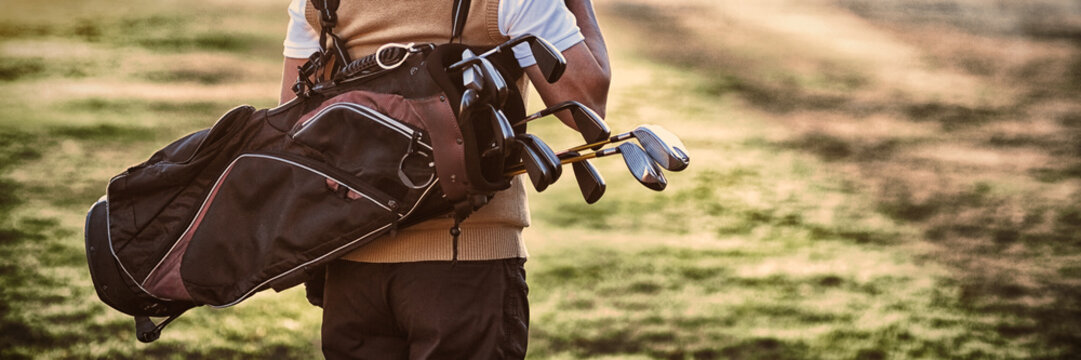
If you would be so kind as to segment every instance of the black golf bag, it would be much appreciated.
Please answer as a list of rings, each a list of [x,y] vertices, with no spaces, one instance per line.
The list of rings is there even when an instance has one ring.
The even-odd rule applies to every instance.
[[[212,127],[181,138],[110,180],[106,196],[90,209],[85,229],[88,264],[99,297],[113,308],[136,317],[137,337],[145,343],[156,339],[164,326],[188,309],[203,305],[226,308],[270,287],[280,291],[321,275],[320,266],[385,234],[437,216],[451,215],[460,222],[498,191],[511,186],[503,167],[518,160],[509,148],[490,150],[494,131],[487,113],[462,113],[458,107],[462,94],[462,75],[446,71],[448,65],[461,60],[465,46],[458,44],[391,49],[355,61],[330,55],[334,48],[324,49],[303,68],[295,100],[271,110],[242,106],[229,111]],[[507,52],[489,58],[507,80],[522,76],[514,57]],[[514,88],[501,110],[513,119],[525,116],[521,97]],[[402,63],[391,70],[376,64]],[[148,317],[169,317],[156,325]]]

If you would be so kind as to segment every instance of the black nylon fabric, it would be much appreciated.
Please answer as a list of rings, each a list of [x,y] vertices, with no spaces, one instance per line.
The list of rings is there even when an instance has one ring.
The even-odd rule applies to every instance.
[[[179,301],[162,301],[154,298],[138,289],[137,285],[124,275],[116,265],[109,242],[107,201],[102,200],[95,204],[88,213],[85,226],[85,247],[92,280],[96,285],[95,290],[101,300],[111,307],[125,313],[136,316],[151,316],[160,317],[181,313],[195,306],[193,302]]]
[[[395,228],[403,227],[449,212],[453,207],[440,197],[439,187],[411,187],[404,184],[398,170],[401,163],[410,182],[424,183],[435,176],[423,151],[431,152],[429,135],[411,123],[376,124],[381,106],[369,107],[374,113],[349,112],[347,106],[311,118],[320,120],[297,124],[337,95],[372,89],[376,93],[402,95],[393,99],[413,105],[387,106],[401,114],[412,106],[457,106],[459,76],[441,71],[447,63],[459,60],[464,46],[447,44],[408,59],[403,67],[360,80],[348,80],[334,86],[313,89],[310,95],[274,109],[257,110],[245,105],[225,114],[211,128],[185,136],[159,150],[146,161],[113,178],[108,187],[108,220],[87,224],[88,247],[91,233],[110,247],[110,253],[88,252],[92,273],[108,274],[108,286],[121,286],[124,292],[104,292],[97,277],[94,282],[103,300],[129,315],[169,316],[200,304],[227,306],[270,286],[280,290],[298,284],[315,268]],[[507,109],[511,119],[524,117],[524,107],[515,89]],[[161,290],[169,296],[144,293],[142,288]],[[452,113],[456,110],[414,112],[410,114]],[[347,187],[365,195],[361,198],[351,197]],[[419,101],[446,96],[445,101]],[[116,298],[131,295],[131,302]],[[414,215],[402,217],[411,208]]]
[[[191,209],[199,206],[205,196],[205,191],[242,144],[235,136],[252,125],[255,109],[249,106],[236,108],[222,117],[213,128],[198,132],[168,146],[155,154],[146,162],[131,168],[111,181],[108,188],[110,213],[109,226],[113,241],[113,247],[125,268],[130,270],[137,281],[144,279],[157,261],[168,251],[172,244],[159,239],[179,237],[192,217]]]
[[[366,198],[351,199],[344,195],[344,190],[334,191],[327,187],[326,176],[303,167],[323,167],[321,163],[286,159],[267,153],[267,157],[251,156],[238,159],[221,185],[201,224],[195,231],[180,268],[180,276],[195,302],[221,306],[241,297],[268,279],[298,266],[314,257],[343,246],[341,232],[351,233],[351,229],[365,229],[369,231],[392,222],[395,217],[392,211]],[[366,196],[387,198],[373,193],[371,189],[359,190]],[[316,228],[330,231],[313,232]]]
[[[406,188],[398,180],[398,164],[416,140],[374,121],[377,111],[367,115],[343,110],[325,113],[295,137],[270,125],[265,112],[242,107],[224,116],[213,128],[187,136],[156,153],[150,160],[116,177],[109,185],[109,228],[117,257],[136,283],[143,282],[157,268],[169,265],[163,258],[176,251],[184,252],[179,267],[184,287],[198,304],[226,305],[284,272],[340,249],[346,243],[373,230],[374,225],[392,224],[402,206],[420,201],[423,189]],[[425,162],[408,162],[405,171],[420,179],[434,178],[434,170]],[[379,205],[365,199],[348,200],[345,185],[379,201]],[[327,177],[344,186],[339,190],[331,190],[327,184]],[[187,234],[190,242],[183,245],[178,241]],[[396,123],[412,132],[420,130]],[[276,157],[277,161],[253,155]],[[424,134],[418,141],[428,141]],[[201,216],[197,210],[206,207]]]

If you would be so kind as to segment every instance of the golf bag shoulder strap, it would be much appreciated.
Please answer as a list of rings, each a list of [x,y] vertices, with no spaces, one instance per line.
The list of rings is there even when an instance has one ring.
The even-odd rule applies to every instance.
[[[328,78],[333,78],[336,71],[351,62],[345,40],[334,33],[334,29],[337,25],[338,21],[337,11],[341,0],[312,0],[312,4],[319,14],[320,36],[319,40],[320,50],[310,58],[309,64],[305,64],[304,67],[310,67],[308,74],[323,75],[328,75]],[[452,25],[450,38],[447,42],[462,41],[465,26],[467,22],[471,5],[471,0],[454,0],[452,5],[451,20]],[[326,43],[329,38],[332,44]]]
[[[461,42],[465,26],[468,16],[471,4],[471,0],[455,0],[452,15],[452,33],[449,42],[452,42],[456,39]]]

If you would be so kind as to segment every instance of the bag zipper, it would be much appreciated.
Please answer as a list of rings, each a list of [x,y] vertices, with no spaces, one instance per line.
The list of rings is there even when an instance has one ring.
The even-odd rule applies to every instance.
[[[330,105],[320,111],[311,118],[304,122],[297,125],[291,136],[295,138],[309,128],[311,124],[323,118],[327,112],[342,108],[367,117],[401,134],[407,138],[412,138],[418,131],[407,125],[369,107],[357,104],[344,102]],[[429,150],[432,149],[431,145],[421,142],[420,144]]]
[[[252,153],[244,154],[238,157],[258,157],[283,161],[304,168],[309,171],[322,175],[343,185],[387,210],[395,212],[400,205],[398,200],[375,187],[363,182],[359,181],[356,176],[345,171],[315,160],[294,154],[273,152],[254,152]]]

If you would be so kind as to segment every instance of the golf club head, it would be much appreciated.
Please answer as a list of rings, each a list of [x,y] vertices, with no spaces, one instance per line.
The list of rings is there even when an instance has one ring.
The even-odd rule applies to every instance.
[[[672,171],[683,171],[689,164],[690,159],[685,146],[680,139],[673,134],[662,127],[655,125],[643,125],[633,130],[634,136],[642,146],[648,155],[663,168]]]
[[[604,195],[606,188],[606,184],[602,176],[592,164],[587,159],[580,161],[571,163],[579,188],[587,204],[592,204],[598,201]],[[573,158],[580,155],[576,152],[571,152]]]
[[[471,89],[478,92],[482,91],[484,87],[484,81],[481,77],[481,67],[475,64],[464,68],[462,72],[462,76],[464,89]],[[462,52],[462,59],[470,59],[475,58],[474,53],[467,49]]]
[[[667,181],[661,170],[657,165],[646,153],[642,148],[635,144],[628,142],[623,142],[616,148],[622,155],[628,168],[632,174],[640,183],[649,188],[660,192],[666,188]]]
[[[492,150],[502,151],[504,155],[511,152],[505,150],[509,144],[512,144],[515,139],[515,132],[504,113],[491,104],[486,104],[489,113],[489,117],[493,130],[495,146]]]
[[[532,134],[519,134],[514,137],[520,142],[531,148],[544,160],[551,170],[551,181],[554,182],[558,180],[561,175],[562,168],[560,159],[550,147],[544,142]]]
[[[562,53],[546,40],[530,34],[526,34],[510,40],[485,53],[480,55],[479,58],[485,58],[493,54],[511,50],[513,47],[522,43],[527,43],[534,58],[546,81],[550,83],[554,83],[561,77],[565,70],[566,66],[566,60]],[[464,67],[473,62],[470,58],[463,56],[463,60],[458,61],[447,67],[448,71],[462,71]]]
[[[559,51],[550,43],[542,38],[534,36],[529,43],[532,52],[538,66],[545,78],[549,83],[553,83],[559,80],[564,72],[566,67],[566,60],[560,51]]]
[[[459,114],[458,118],[462,119],[466,118],[471,111],[474,106],[478,103],[479,99],[479,95],[477,91],[472,89],[467,89],[463,92],[459,106]]]
[[[518,125],[566,110],[570,112],[577,129],[582,135],[584,140],[589,144],[607,141],[612,132],[607,124],[598,114],[588,107],[576,101],[567,101],[557,105],[543,109],[533,114],[529,115],[517,124]],[[598,148],[604,144],[598,146],[594,149]]]
[[[508,50],[522,43],[527,43],[539,69],[549,83],[554,83],[561,77],[565,70],[566,66],[566,60],[562,53],[546,40],[530,34],[526,34],[515,38],[504,43],[498,46],[495,50]]]
[[[595,143],[607,140],[611,136],[611,131],[606,122],[594,111],[588,107],[577,102],[573,102],[577,105],[569,108],[575,123],[578,129],[586,143]]]
[[[521,151],[522,163],[534,187],[537,192],[542,192],[552,183],[551,176],[551,171],[545,160],[531,147],[519,141]]]
[[[496,107],[501,108],[505,104],[510,93],[509,87],[504,77],[492,63],[488,59],[480,58],[480,62],[475,67],[479,67],[484,86],[482,92]]]

